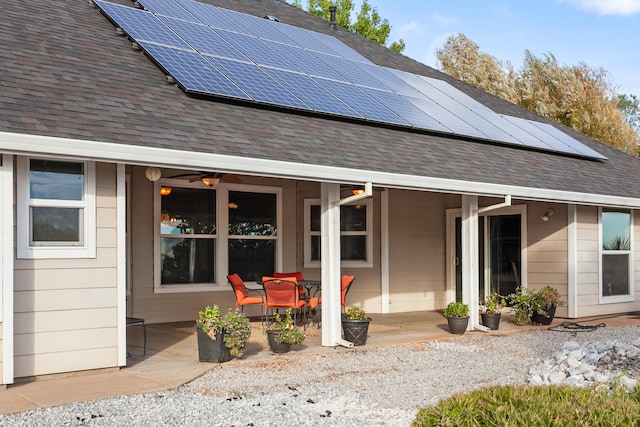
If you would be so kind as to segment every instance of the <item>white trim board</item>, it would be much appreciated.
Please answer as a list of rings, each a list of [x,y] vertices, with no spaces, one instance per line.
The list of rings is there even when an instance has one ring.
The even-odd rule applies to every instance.
[[[0,150],[14,154],[31,155],[55,155],[109,162],[123,162],[136,165],[151,165],[159,167],[202,169],[215,169],[223,172],[316,181],[331,183],[356,183],[371,182],[374,187],[381,187],[455,193],[464,195],[493,196],[503,197],[507,195],[524,200],[550,201],[602,206],[640,208],[640,198],[635,198],[577,192],[475,182],[354,169],[214,154],[73,139],[0,132]]]

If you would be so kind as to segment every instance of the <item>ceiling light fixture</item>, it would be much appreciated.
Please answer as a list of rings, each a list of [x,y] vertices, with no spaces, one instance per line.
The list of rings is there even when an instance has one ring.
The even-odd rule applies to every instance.
[[[161,187],[160,190],[160,194],[163,196],[167,196],[171,194],[172,190],[172,188],[170,187]]]
[[[201,182],[206,185],[212,187],[216,185],[220,182],[220,178],[216,177],[211,177],[203,176],[205,177],[201,177]]]
[[[352,187],[351,191],[353,195],[359,195],[365,193],[365,189],[363,187],[357,186],[352,186]]]
[[[159,168],[155,167],[147,167],[145,171],[145,175],[148,180],[152,182],[154,182],[161,178],[161,171]]]

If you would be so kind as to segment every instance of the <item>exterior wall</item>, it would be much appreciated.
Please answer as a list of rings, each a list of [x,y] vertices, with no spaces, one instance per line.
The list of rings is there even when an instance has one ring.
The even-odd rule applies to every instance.
[[[4,363],[3,356],[4,352],[3,351],[4,337],[4,326],[1,322],[0,325],[0,384],[4,384],[4,378],[3,374],[4,370],[3,361]]]
[[[144,318],[147,323],[156,323],[190,321],[195,321],[199,312],[207,305],[218,304],[222,311],[235,307],[235,296],[227,282],[222,283],[219,290],[201,292],[154,293],[154,234],[153,211],[154,203],[153,184],[145,178],[144,168],[134,167],[127,171],[130,175],[130,221],[129,234],[131,253],[130,275],[131,279],[130,291],[127,297],[127,316]],[[283,211],[282,230],[278,230],[283,240],[283,270],[296,270],[296,228],[299,215],[297,211],[295,182],[289,180],[253,178],[242,176],[242,184],[283,187],[282,203]],[[261,310],[257,307],[247,307],[244,313],[250,316],[259,315]]]
[[[577,262],[578,302],[577,316],[581,317],[637,311],[640,307],[640,216],[636,210],[634,220],[634,285],[635,297],[633,302],[599,304],[599,262],[599,244],[598,207],[578,206],[578,258]]]
[[[372,313],[380,313],[382,310],[380,258],[380,202],[380,193],[374,190],[373,203],[373,266],[360,268],[354,267],[342,267],[342,275],[354,275],[355,279],[346,298],[346,305],[357,305]],[[320,184],[309,182],[297,182],[297,189],[299,214],[297,256],[297,271],[302,271],[305,278],[316,280],[321,278],[321,268],[304,268],[304,220],[303,216],[304,199],[320,199]]]
[[[527,255],[528,265],[527,288],[531,290],[541,288],[547,285],[557,288],[566,304],[568,297],[568,214],[566,205],[543,203],[529,203],[527,207]],[[556,316],[561,317],[567,317],[567,304],[557,307]],[[541,218],[550,207],[554,212],[546,223]]]
[[[96,164],[97,254],[96,259],[17,259],[15,263],[15,338],[15,378],[65,372],[118,366],[117,351],[116,208],[116,165]]]
[[[446,194],[389,190],[389,263],[390,313],[413,311],[442,309],[446,304],[446,273],[445,269],[446,247]]]

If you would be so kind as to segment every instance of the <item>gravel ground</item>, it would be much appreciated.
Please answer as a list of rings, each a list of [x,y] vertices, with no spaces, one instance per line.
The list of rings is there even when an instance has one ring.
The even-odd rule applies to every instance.
[[[527,383],[530,368],[561,349],[565,341],[590,342],[605,340],[635,342],[640,336],[640,327],[601,327],[595,331],[573,334],[543,330],[504,335],[466,334],[447,341],[371,348],[338,349],[334,352],[300,356],[293,352],[268,359],[233,361],[217,366],[208,373],[175,391],[129,396],[34,410],[18,414],[0,416],[0,426],[223,426],[380,426],[410,426],[419,407],[433,404],[455,393],[490,385]]]

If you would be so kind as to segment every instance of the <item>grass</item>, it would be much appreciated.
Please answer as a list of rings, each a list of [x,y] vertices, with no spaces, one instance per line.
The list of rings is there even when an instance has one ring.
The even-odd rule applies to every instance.
[[[578,388],[566,386],[495,386],[481,389],[465,394],[456,394],[434,406],[421,408],[412,426],[464,427],[553,426],[573,427],[592,426],[606,427],[611,426],[640,426],[640,386],[630,393],[619,387],[597,389],[592,387]]]

